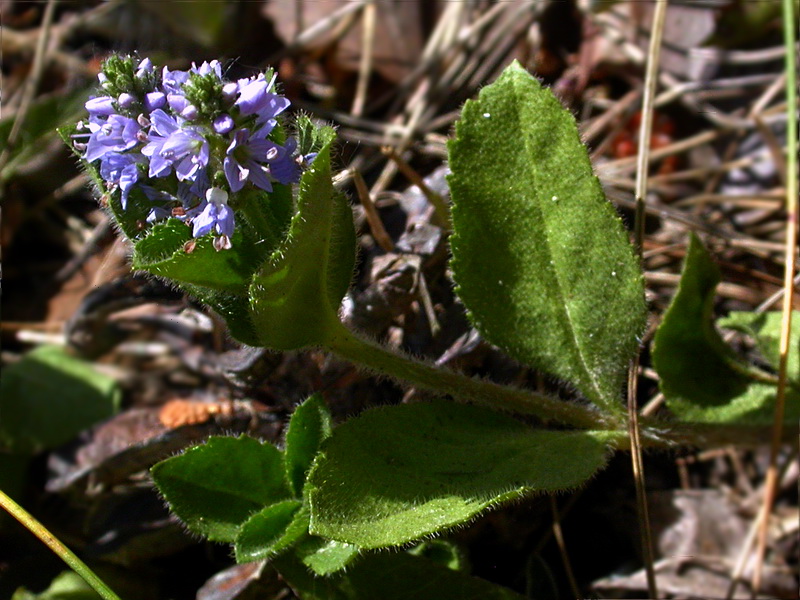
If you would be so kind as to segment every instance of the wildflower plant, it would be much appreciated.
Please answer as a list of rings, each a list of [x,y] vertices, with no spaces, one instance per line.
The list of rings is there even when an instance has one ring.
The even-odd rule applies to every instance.
[[[133,242],[133,267],[176,282],[224,317],[233,336],[245,344],[281,350],[321,347],[377,372],[433,391],[439,401],[373,409],[334,428],[322,397],[312,395],[292,416],[282,449],[247,437],[218,437],[156,465],[151,472],[158,488],[189,529],[214,541],[232,543],[238,561],[269,559],[304,597],[345,597],[360,586],[361,597],[382,597],[365,573],[380,564],[408,582],[425,576],[441,597],[518,597],[509,591],[442,570],[433,575],[409,553],[381,555],[370,551],[409,544],[465,524],[487,509],[526,495],[576,488],[602,468],[613,450],[627,448],[629,438],[622,399],[627,371],[646,327],[643,273],[623,225],[596,178],[574,120],[553,95],[516,63],[465,106],[449,147],[452,205],[451,265],[457,291],[476,330],[510,356],[568,384],[579,399],[569,400],[472,378],[390,351],[347,330],[337,315],[354,269],[355,236],[350,206],[331,182],[331,147],[336,133],[302,116],[287,120],[289,101],[278,92],[273,73],[228,82],[215,60],[183,71],[156,68],[150,61],[114,56],[103,65],[100,94],[87,102],[88,119],[62,134],[92,176],[121,231]],[[669,447],[682,442],[710,444],[748,436],[747,426],[767,422],[776,396],[776,378],[737,358],[713,329],[710,304],[718,278],[709,256],[693,238],[681,287],[657,334],[653,355],[672,418],[641,420],[643,445]],[[775,356],[775,321],[737,313],[723,324],[752,334],[769,358]],[[797,344],[793,344],[786,422],[798,418]],[[705,365],[731,375],[723,380],[698,371]],[[703,428],[720,422],[733,430]]]

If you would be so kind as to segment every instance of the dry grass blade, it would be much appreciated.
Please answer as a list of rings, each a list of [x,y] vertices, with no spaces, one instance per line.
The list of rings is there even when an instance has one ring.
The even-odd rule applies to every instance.
[[[795,53],[787,50],[785,58],[787,112],[787,166],[785,170],[786,186],[786,239],[782,317],[779,345],[778,382],[773,431],[770,449],[770,459],[766,477],[764,497],[759,529],[755,568],[752,580],[752,590],[757,594],[761,588],[763,564],[767,544],[769,517],[775,500],[779,477],[777,462],[781,443],[786,397],[787,371],[792,320],[795,270],[797,251],[798,203],[798,181],[797,162],[798,144],[796,71],[797,67]],[[796,47],[796,25],[793,0],[783,1],[784,38],[786,50]]]
[[[641,258],[644,238],[645,204],[649,166],[649,155],[653,118],[653,102],[655,94],[661,45],[667,5],[666,0],[661,0],[656,3],[653,17],[643,95],[641,124],[637,162],[636,187],[635,194],[636,206],[634,226],[634,245]],[[628,414],[632,467],[635,484],[638,519],[649,595],[654,599],[658,599],[658,593],[655,572],[654,548],[649,520],[639,428],[637,398],[638,394],[639,354],[634,357],[629,371],[628,384]]]
[[[4,168],[11,156],[11,152],[19,140],[20,133],[24,124],[29,110],[37,92],[46,63],[48,42],[50,37],[50,32],[53,22],[57,0],[48,0],[44,13],[34,57],[34,61],[31,74],[26,84],[19,110],[17,112],[10,132],[6,141],[6,146],[0,154],[0,172]]]

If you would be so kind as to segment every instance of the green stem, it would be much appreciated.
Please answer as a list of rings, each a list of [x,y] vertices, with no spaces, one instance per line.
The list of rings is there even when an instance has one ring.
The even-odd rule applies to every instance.
[[[493,408],[524,414],[534,415],[545,421],[555,421],[561,424],[589,430],[614,429],[620,424],[611,422],[608,416],[604,415],[591,406],[581,405],[529,391],[470,377],[441,367],[437,367],[417,359],[390,351],[376,343],[358,338],[337,320],[338,326],[333,328],[326,345],[328,349],[345,359],[366,367],[380,374],[389,375],[425,389]]]
[[[91,586],[101,597],[107,600],[120,600],[118,596],[82,561],[39,522],[0,489],[0,506],[4,509],[35,535]]]

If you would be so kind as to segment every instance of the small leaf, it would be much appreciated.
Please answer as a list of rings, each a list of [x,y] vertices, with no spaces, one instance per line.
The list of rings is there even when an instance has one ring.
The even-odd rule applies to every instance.
[[[333,540],[328,540],[314,536],[310,536],[298,546],[298,554],[302,556],[302,562],[317,575],[326,576],[343,569],[359,556],[359,548],[353,545]]]
[[[273,564],[299,596],[306,600],[473,600],[523,600],[522,596],[509,589],[446,567],[424,558],[404,552],[371,554],[361,558],[341,574],[323,578],[311,576],[304,566],[287,554],[282,555],[274,560]]]
[[[331,435],[331,416],[320,394],[314,394],[297,408],[291,418],[286,435],[285,450],[285,461],[289,483],[295,496],[301,496],[305,482],[306,476],[317,453],[323,441]]]
[[[240,524],[265,507],[290,497],[285,475],[282,453],[275,447],[246,436],[236,437],[211,437],[205,445],[193,447],[182,454],[159,463],[150,470],[158,489],[169,503],[172,510],[193,532],[198,533],[213,541],[234,542]]]
[[[355,234],[351,211],[344,197],[335,191],[331,183],[330,145],[326,145],[319,153],[310,168],[302,176],[298,201],[298,211],[291,223],[288,236],[253,280],[250,290],[252,317],[262,345],[281,350],[295,349],[323,343],[330,334],[331,323],[338,324],[337,310],[349,285],[355,261]]]
[[[717,320],[718,326],[735,330],[746,334],[755,339],[759,353],[776,372],[779,368],[780,352],[779,346],[782,317],[782,313],[778,311],[760,313],[752,312],[731,312],[728,317]],[[793,326],[790,335],[787,365],[787,377],[796,384],[800,382],[800,327]],[[800,311],[793,311],[792,321],[793,325],[800,322]]]
[[[609,411],[621,412],[619,401],[629,362],[635,353],[646,319],[642,272],[621,222],[605,196],[577,131],[575,120],[549,91],[515,62],[492,84],[482,90],[478,100],[466,102],[449,149],[453,209],[452,268],[458,291],[476,328],[487,339],[517,359],[574,384],[587,398]]]
[[[606,462],[606,446],[589,432],[535,431],[510,417],[481,408],[451,403],[434,403],[395,406],[372,410],[336,428],[318,457],[308,480],[312,534],[350,543],[366,549],[403,544],[466,522],[485,509],[528,493],[560,490],[580,485]]]
[[[454,542],[447,540],[427,540],[408,550],[409,553],[416,556],[420,556],[454,570],[465,572],[469,572],[469,562],[464,549]]]
[[[655,335],[652,356],[654,366],[660,377],[660,387],[665,396],[668,408],[683,421],[726,423],[745,420],[752,423],[771,423],[777,386],[760,378],[752,367],[742,362],[724,342],[714,328],[712,320],[715,289],[721,278],[719,270],[697,237],[692,234],[679,287]],[[788,389],[786,419],[794,422],[800,415],[800,398],[795,390]]]
[[[245,294],[251,277],[256,267],[247,255],[253,251],[239,232],[233,236],[231,249],[219,252],[214,249],[212,236],[205,236],[196,240],[191,253],[184,251],[184,245],[192,239],[191,229],[178,219],[168,219],[167,221],[155,224],[145,237],[136,243],[132,267],[183,283],[206,287],[225,292]]]
[[[100,600],[101,596],[81,577],[76,573],[72,571],[64,571],[54,578],[47,590],[37,594],[28,591],[23,588],[17,589],[10,600]]]
[[[100,421],[111,417],[119,408],[121,393],[115,380],[99,372],[89,363],[72,356],[62,347],[43,346],[29,352],[18,362],[4,368],[0,387],[0,446],[13,452],[33,454],[42,450],[55,447],[72,439],[76,434]]]
[[[309,514],[305,511],[301,510],[302,502],[298,500],[287,500],[266,507],[259,512],[253,515],[241,526],[235,541],[235,553],[236,561],[240,563],[263,559],[283,551],[308,533]]]

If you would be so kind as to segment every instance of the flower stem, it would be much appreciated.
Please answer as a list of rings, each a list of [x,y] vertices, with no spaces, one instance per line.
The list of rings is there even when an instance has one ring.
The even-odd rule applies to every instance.
[[[545,421],[552,421],[586,430],[614,429],[622,425],[611,422],[610,418],[592,407],[577,404],[534,392],[470,377],[444,368],[434,366],[415,358],[390,351],[376,343],[359,338],[340,323],[329,337],[326,345],[328,349],[345,359],[368,368],[378,373],[391,376],[429,390],[488,407],[536,416]]]
[[[0,506],[15,518],[35,535],[80,576],[105,600],[120,600],[116,594],[84,563],[70,550],[38,521],[1,490],[0,491]]]

